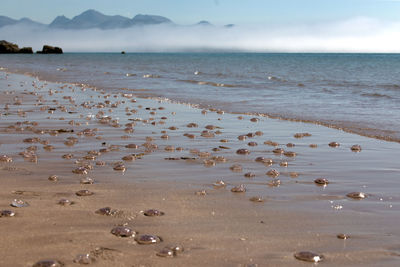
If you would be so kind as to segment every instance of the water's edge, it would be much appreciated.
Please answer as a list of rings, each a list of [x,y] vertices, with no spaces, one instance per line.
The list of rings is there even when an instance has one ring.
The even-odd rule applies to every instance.
[[[231,114],[238,114],[260,116],[272,119],[282,120],[286,121],[306,123],[324,126],[330,128],[370,138],[372,138],[389,142],[393,142],[400,143],[400,138],[390,135],[389,130],[386,129],[387,135],[382,135],[376,131],[385,132],[385,130],[361,127],[347,127],[336,123],[319,120],[305,119],[277,114],[253,112],[252,111],[246,112],[239,112],[228,109],[221,110]],[[10,68],[0,67],[0,71],[8,73],[20,74],[36,78],[42,81],[45,81],[57,83],[64,83],[77,85],[82,84],[91,87],[107,90],[106,88],[89,83],[83,83],[79,81],[66,81],[55,76],[49,75],[37,71],[33,72]],[[139,98],[160,100],[158,99],[168,100],[174,103],[188,105],[201,109],[209,109],[220,110],[219,108],[211,104],[203,104],[195,103],[185,100],[172,99],[160,94],[139,93],[137,90],[132,90],[125,88],[114,88],[110,90],[126,93],[127,92],[132,93]]]

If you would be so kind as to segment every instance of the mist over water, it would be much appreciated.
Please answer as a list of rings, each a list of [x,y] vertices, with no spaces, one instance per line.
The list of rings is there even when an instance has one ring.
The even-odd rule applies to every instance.
[[[400,22],[384,22],[374,19],[360,17],[347,20],[314,24],[278,25],[240,25],[230,28],[215,26],[183,26],[171,25],[139,26],[124,29],[106,30],[95,29],[85,30],[66,30],[43,27],[34,27],[18,25],[0,28],[0,38],[17,43],[21,46],[31,46],[36,50],[40,50],[44,43],[62,47],[67,52],[119,52],[123,50],[129,52],[190,52],[215,51],[258,52],[385,52],[389,53],[400,52]]]

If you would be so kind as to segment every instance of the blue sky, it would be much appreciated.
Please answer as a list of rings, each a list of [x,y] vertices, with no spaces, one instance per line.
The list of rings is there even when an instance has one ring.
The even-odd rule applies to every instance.
[[[397,20],[400,13],[400,0],[200,0],[92,0],[1,0],[1,6],[0,15],[5,15],[14,18],[28,17],[40,22],[49,23],[58,15],[64,15],[71,18],[88,9],[95,9],[107,15],[120,15],[131,17],[139,13],[163,15],[180,24],[192,24],[202,20],[207,20],[216,24],[226,24],[230,23],[239,24],[271,23],[282,24],[309,23],[323,22],[346,19],[356,17],[367,17],[382,20]]]

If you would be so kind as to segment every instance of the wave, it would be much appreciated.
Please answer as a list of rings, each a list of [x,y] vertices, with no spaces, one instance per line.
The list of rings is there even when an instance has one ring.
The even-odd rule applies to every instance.
[[[161,78],[161,76],[160,75],[152,74],[145,74],[144,73],[143,78]]]
[[[189,83],[193,84],[204,85],[208,85],[216,87],[241,87],[238,85],[228,84],[212,82],[207,81],[189,80],[177,80],[177,81]]]
[[[390,96],[385,94],[375,93],[365,93],[361,94],[362,96],[376,98],[382,98],[390,99],[394,98]]]
[[[283,82],[287,82],[287,80],[286,79],[278,78],[280,77],[271,76],[266,77],[268,78],[268,80],[272,81]]]
[[[400,138],[397,131],[391,130],[387,130],[376,127],[376,128],[360,126],[355,122],[350,122],[329,120],[311,119],[294,116],[286,116],[277,114],[267,113],[257,113],[253,112],[245,113],[231,112],[237,114],[243,114],[250,115],[268,117],[266,118],[295,122],[309,123],[323,126],[350,133],[355,134],[366,137],[385,141],[392,142],[400,143]]]
[[[396,84],[385,84],[381,85],[383,88],[388,89],[398,90],[400,89],[400,85]]]

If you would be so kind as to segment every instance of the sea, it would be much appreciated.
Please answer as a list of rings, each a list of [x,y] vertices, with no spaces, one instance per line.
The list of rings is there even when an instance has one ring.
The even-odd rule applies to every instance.
[[[400,142],[400,54],[347,54],[287,53],[104,53],[67,53],[60,55],[0,55],[0,69],[8,71],[29,74],[47,80],[91,85],[111,92],[120,91],[131,92],[140,97],[166,98],[173,101],[197,105],[202,108],[216,108],[226,112],[263,114],[274,118],[319,124],[357,134],[389,141]]]

